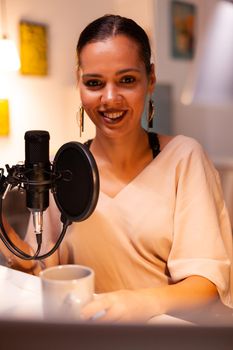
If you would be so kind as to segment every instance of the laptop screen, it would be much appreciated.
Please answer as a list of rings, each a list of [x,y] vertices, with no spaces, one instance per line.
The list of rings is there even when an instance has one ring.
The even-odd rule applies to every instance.
[[[207,326],[201,327],[197,326],[157,325],[127,324],[128,325],[85,323],[56,323],[36,321],[6,321],[0,320],[0,343],[1,349],[12,350],[20,349],[45,350],[71,350],[75,349],[82,350],[163,350],[229,350],[233,348],[233,327],[229,326]]]

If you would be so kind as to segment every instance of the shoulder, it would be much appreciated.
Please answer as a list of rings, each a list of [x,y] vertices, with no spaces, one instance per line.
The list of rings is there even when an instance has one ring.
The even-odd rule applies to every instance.
[[[160,141],[161,149],[161,157],[166,164],[170,162],[173,166],[178,167],[187,168],[188,165],[189,169],[192,165],[197,169],[199,167],[204,168],[208,168],[215,172],[215,167],[212,161],[201,144],[194,138],[182,135],[173,136],[173,137],[165,135],[158,135]]]
[[[160,150],[162,151],[166,145],[176,137],[176,136],[165,135],[159,134],[158,133],[158,137],[160,145]]]
[[[204,150],[201,144],[195,139],[194,138],[182,135],[171,136],[169,135],[163,135],[159,134],[158,136],[160,144],[160,147],[161,151],[169,149],[172,151],[176,151],[183,154],[187,154],[191,152],[204,153]]]

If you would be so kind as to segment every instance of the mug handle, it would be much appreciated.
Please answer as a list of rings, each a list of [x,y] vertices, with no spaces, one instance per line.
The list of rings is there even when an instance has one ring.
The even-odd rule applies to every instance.
[[[78,319],[80,318],[81,302],[81,301],[78,296],[74,293],[69,293],[65,298],[62,305],[62,308],[66,316],[67,316],[70,318],[74,318]]]

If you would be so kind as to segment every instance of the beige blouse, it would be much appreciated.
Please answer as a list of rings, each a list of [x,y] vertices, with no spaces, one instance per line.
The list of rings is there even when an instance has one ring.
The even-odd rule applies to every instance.
[[[100,191],[99,199],[95,212],[86,220],[79,223],[73,223],[68,229],[67,233],[58,253],[54,254],[49,264],[62,263],[76,263],[90,266],[94,269],[96,277],[96,292],[106,292],[124,288],[131,289],[143,288],[175,283],[191,275],[199,275],[207,278],[216,284],[222,300],[226,305],[231,305],[230,288],[230,270],[232,258],[232,239],[230,222],[223,198],[219,177],[215,169],[198,142],[191,138],[180,135],[173,138],[153,161],[135,178],[113,198]],[[52,202],[46,214],[46,222],[44,230],[45,251],[60,231],[59,225],[60,221],[55,204]]]

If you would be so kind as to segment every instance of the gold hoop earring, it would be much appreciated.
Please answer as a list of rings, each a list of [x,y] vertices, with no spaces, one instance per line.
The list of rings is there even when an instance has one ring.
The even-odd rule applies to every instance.
[[[152,99],[150,99],[149,102],[148,112],[147,125],[148,129],[153,128],[153,120],[155,113],[155,108],[154,103]]]
[[[76,114],[77,121],[79,126],[79,135],[81,138],[83,131],[84,133],[84,109],[82,105],[81,107],[80,105],[79,110]]]

